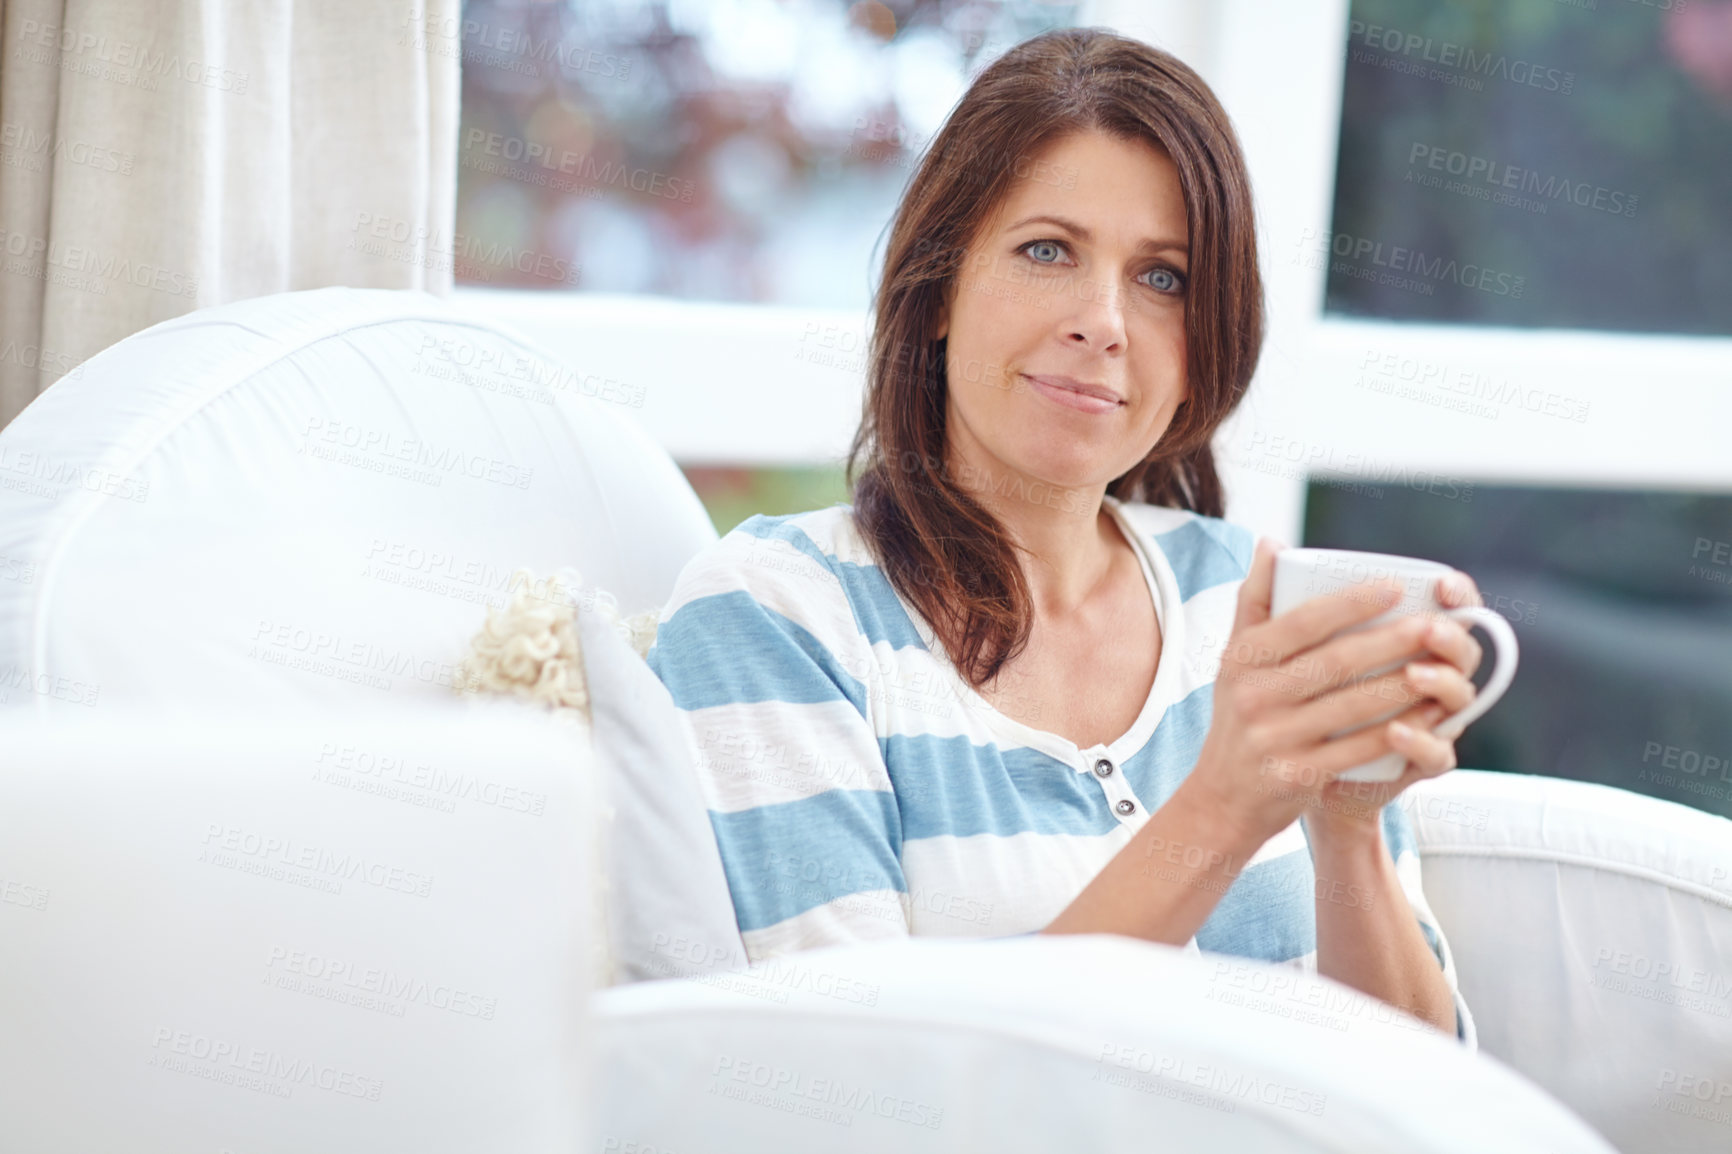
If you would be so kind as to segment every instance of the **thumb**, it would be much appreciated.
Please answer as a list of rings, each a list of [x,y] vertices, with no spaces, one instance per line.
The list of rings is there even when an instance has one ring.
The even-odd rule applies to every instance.
[[[1239,589],[1234,626],[1235,631],[1261,624],[1270,618],[1274,571],[1276,555],[1284,546],[1268,537],[1259,537],[1247,575]]]

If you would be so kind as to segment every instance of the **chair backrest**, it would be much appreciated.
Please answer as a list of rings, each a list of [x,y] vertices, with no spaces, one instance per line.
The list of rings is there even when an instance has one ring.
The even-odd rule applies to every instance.
[[[1476,1018],[1480,1048],[1519,1070],[1569,1105],[1622,1149],[1719,1152],[1732,1148],[1732,820],[1607,786],[1534,776],[1459,770],[1408,790],[1403,800],[1414,823],[1425,892],[1454,952],[1463,996]]]
[[[1612,1154],[1586,1124],[1531,1083],[1446,1036],[1352,989],[1295,969],[1107,936],[1028,936],[984,942],[923,938],[801,953],[698,982],[646,983],[604,990],[595,997],[595,1127],[601,1151],[723,1150],[878,1152],[1157,1150],[1179,1154],[1403,1151],[1407,1154]]]
[[[584,1145],[594,901],[589,859],[591,755],[571,731],[514,702],[471,701],[468,708],[390,708],[363,720],[226,717],[186,725],[104,709],[98,718],[10,719],[0,746],[0,1075],[5,1091],[4,1148],[11,1151],[128,1150],[129,1154],[285,1150],[370,1154],[383,1150],[569,1152]]]
[[[488,604],[503,604],[519,565],[545,575],[564,565],[615,596],[624,615],[662,606],[683,563],[717,537],[711,521],[676,466],[629,414],[643,400],[574,365],[558,365],[505,328],[472,320],[425,293],[333,288],[259,298],[195,312],[142,331],[101,352],[41,396],[0,434],[0,707],[56,712],[115,702],[178,710],[323,704],[374,708],[380,701],[445,693]]]

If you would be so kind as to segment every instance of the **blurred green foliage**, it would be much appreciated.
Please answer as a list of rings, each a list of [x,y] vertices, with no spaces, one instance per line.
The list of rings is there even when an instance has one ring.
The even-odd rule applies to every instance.
[[[719,534],[723,535],[753,514],[775,515],[808,511],[851,500],[841,466],[794,468],[747,468],[682,466],[682,470],[697,492]]]

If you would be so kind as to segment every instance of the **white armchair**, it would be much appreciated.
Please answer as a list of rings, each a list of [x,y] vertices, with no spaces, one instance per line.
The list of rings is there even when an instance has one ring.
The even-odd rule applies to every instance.
[[[360,709],[402,699],[448,698],[453,668],[489,604],[503,604],[514,567],[547,573],[576,561],[586,581],[614,593],[624,614],[661,607],[686,559],[717,536],[701,504],[672,461],[576,367],[555,364],[510,334],[462,318],[429,294],[336,288],[261,298],[197,312],[149,328],[105,350],[35,401],[0,437],[0,707],[47,715],[115,701],[172,712],[310,705]]]
[[[1454,950],[1463,995],[1475,1013],[1480,1047],[1544,1086],[1625,1152],[1732,1150],[1732,821],[1693,809],[1601,785],[1531,776],[1457,770],[1405,796],[1421,857],[1425,892]]]
[[[1598,786],[1461,771],[1410,795],[1429,899],[1447,931],[1480,1032],[1481,1057],[1366,1004],[1343,986],[1284,970],[1109,939],[928,942],[806,955],[778,971],[611,988],[594,999],[592,1147],[604,1150],[1110,1148],[1166,1135],[1177,1149],[1604,1150],[1571,1110],[1625,1150],[1723,1150],[1732,1130],[1732,822]],[[411,706],[437,708],[485,604],[503,601],[513,568],[575,565],[630,613],[662,604],[682,564],[716,534],[675,466],[625,414],[515,335],[420,294],[330,288],[221,306],[159,325],[109,348],[38,399],[0,438],[0,726],[66,726],[137,708],[189,724],[232,709],[320,711],[334,718]],[[0,1066],[26,1059],[0,1029]],[[1141,987],[1148,994],[1125,1006],[1104,991]],[[0,932],[0,976],[12,967]]]

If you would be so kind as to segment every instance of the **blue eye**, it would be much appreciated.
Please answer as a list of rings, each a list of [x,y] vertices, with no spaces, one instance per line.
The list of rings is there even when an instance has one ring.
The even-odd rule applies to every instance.
[[[1051,240],[1036,240],[1022,246],[1021,251],[1030,257],[1038,263],[1048,264],[1056,262],[1062,254],[1063,250],[1061,245]],[[1038,255],[1043,252],[1051,252],[1050,257]]]
[[[1173,269],[1162,267],[1158,267],[1145,274],[1147,284],[1158,292],[1167,293],[1175,293],[1182,291],[1185,282],[1182,274]]]

